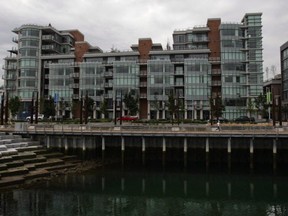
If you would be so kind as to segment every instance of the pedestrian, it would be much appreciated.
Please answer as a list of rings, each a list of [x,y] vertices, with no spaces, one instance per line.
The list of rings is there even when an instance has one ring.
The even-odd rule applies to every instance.
[[[217,130],[220,131],[220,121],[218,119],[217,126]]]

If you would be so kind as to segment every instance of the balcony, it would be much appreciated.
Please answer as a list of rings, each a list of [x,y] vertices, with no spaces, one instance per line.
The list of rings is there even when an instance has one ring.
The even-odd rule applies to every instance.
[[[140,98],[147,98],[147,93],[141,93],[140,96]]]
[[[209,57],[209,62],[213,64],[214,63],[215,64],[216,63],[220,63],[221,59],[220,57]]]
[[[145,70],[141,71],[140,72],[140,76],[147,76],[147,71]]]
[[[113,94],[104,94],[104,97],[107,99],[112,99],[113,98]]]
[[[54,45],[43,45],[42,47],[42,51],[49,52],[50,54],[50,52],[59,54],[60,52],[58,48]]]
[[[70,77],[75,78],[79,78],[80,76],[80,74],[78,73],[72,73],[71,72]]]
[[[7,70],[16,70],[17,68],[17,66],[15,65],[3,65],[2,69]]]
[[[18,38],[13,37],[12,40],[12,42],[17,43],[19,42]]]
[[[105,88],[112,88],[113,87],[113,83],[106,83],[104,84]]]
[[[140,87],[147,87],[147,82],[140,82]]]
[[[212,69],[212,75],[221,75],[221,69]]]
[[[220,81],[212,81],[212,86],[221,86],[222,84],[222,82]]]
[[[104,75],[106,77],[113,77],[113,72],[109,71],[111,72],[105,72]]]
[[[78,89],[79,87],[79,83],[72,83],[71,85],[70,83],[70,88],[74,88]]]
[[[16,80],[16,78],[17,78],[15,74],[11,74],[13,75],[4,75],[3,74],[2,79],[7,80]]]
[[[72,99],[79,99],[79,94],[72,94]]]
[[[175,87],[179,86],[177,87],[182,86],[184,85],[184,82],[180,81],[182,82],[175,82]]]

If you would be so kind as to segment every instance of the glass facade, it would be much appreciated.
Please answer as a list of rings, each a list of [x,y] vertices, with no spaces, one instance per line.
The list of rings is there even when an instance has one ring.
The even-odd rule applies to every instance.
[[[241,115],[247,115],[248,111],[247,110],[248,100],[253,100],[263,92],[263,82],[262,49],[262,33],[261,14],[246,14],[241,24],[221,24],[220,28],[221,48],[221,84],[222,97],[225,107],[224,117],[228,119],[234,119]]]
[[[262,27],[261,14],[246,14],[239,24],[221,23],[220,19],[208,20],[207,26],[198,27],[173,32],[173,51],[169,46],[166,51],[158,44],[154,44],[150,47],[144,44],[132,45],[132,52],[122,51],[103,52],[100,48],[90,46],[87,42],[87,47],[75,43],[73,34],[68,31],[58,31],[50,26],[45,26],[24,25],[12,31],[19,37],[13,41],[19,45],[17,50],[10,50],[16,57],[5,59],[5,71],[4,76],[5,90],[11,95],[19,95],[22,101],[29,104],[33,92],[38,91],[44,99],[50,96],[70,102],[77,101],[86,94],[95,101],[96,108],[99,112],[101,102],[107,99],[109,114],[109,118],[114,116],[114,104],[120,93],[124,95],[132,90],[138,95],[141,101],[141,109],[147,109],[143,113],[142,118],[151,118],[150,113],[157,111],[154,117],[161,118],[169,117],[166,105],[168,96],[172,93],[183,101],[184,107],[183,117],[190,119],[208,119],[210,110],[209,99],[220,93],[226,109],[223,116],[228,119],[233,119],[241,115],[247,115],[247,107],[248,101],[257,97],[262,91],[263,82],[262,49]],[[282,64],[285,72],[288,66],[287,59],[288,51],[284,51]],[[155,108],[155,101],[161,105],[161,109]],[[221,26],[215,30],[211,22]],[[287,73],[284,73],[284,80],[288,77]],[[284,88],[288,90],[288,86],[284,83]],[[78,39],[82,37],[81,32]]]
[[[284,104],[288,105],[288,42],[285,43],[285,44],[281,46],[281,72],[282,80],[283,98]]]
[[[71,76],[74,71],[73,65],[67,64],[50,64],[49,67],[49,91],[48,95],[52,96],[52,97],[60,99],[66,101],[70,101],[72,100],[72,96],[73,90],[71,86],[73,79],[72,81],[72,76]]]

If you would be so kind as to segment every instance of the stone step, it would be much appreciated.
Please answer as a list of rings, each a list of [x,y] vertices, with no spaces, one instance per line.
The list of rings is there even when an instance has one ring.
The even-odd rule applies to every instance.
[[[42,149],[43,149],[43,147],[39,145],[40,146],[34,146],[20,147],[15,149],[19,152],[35,152],[37,154],[35,151]]]
[[[11,139],[2,139],[0,140],[0,144],[7,144],[18,143],[26,141],[28,139],[20,138],[13,138]]]
[[[26,168],[24,167],[20,167],[18,168],[13,168],[1,171],[0,170],[0,174],[2,177],[13,176],[20,175],[24,175],[28,173],[30,171]]]
[[[62,160],[67,161],[78,160],[78,157],[74,155],[64,155],[66,156],[61,157]]]
[[[23,147],[27,147],[28,145],[28,143],[26,142],[16,142],[18,143],[13,143],[5,144],[8,149],[17,148]]]
[[[8,170],[10,168],[14,168],[23,166],[24,164],[25,163],[21,160],[18,160],[14,161],[6,163]]]
[[[41,155],[49,153],[49,150],[46,149],[42,147],[41,149],[37,149],[32,152],[36,153],[37,155]]]
[[[6,145],[0,145],[0,151],[6,151],[7,149]]]
[[[29,172],[32,171],[36,170],[35,164],[26,164],[23,166],[29,170]]]
[[[50,159],[45,162],[35,164],[35,167],[38,168],[44,168],[54,166],[60,165],[64,164],[64,161],[60,159]]]
[[[4,156],[0,158],[0,163],[3,164],[4,163],[13,161],[13,160],[12,156]]]
[[[45,169],[40,169],[42,170],[37,170],[31,171],[26,175],[23,177],[27,180],[33,179],[37,178],[48,177],[52,174],[51,173]]]
[[[29,141],[27,142],[28,146],[39,146],[40,144],[40,142],[38,141]]]
[[[35,163],[33,164],[45,162],[48,160],[46,158],[41,156],[38,156],[34,158],[23,159],[24,164],[30,164]]]
[[[11,177],[11,176],[9,177],[5,177],[0,179],[0,187],[14,186],[15,185],[24,184],[25,180],[23,176],[15,176]]]
[[[48,158],[46,159],[51,158],[58,158],[63,157],[63,154],[59,152],[47,153],[46,151],[46,154],[42,154],[42,156]]]
[[[12,158],[16,160],[18,160],[31,159],[36,158],[37,155],[35,153],[31,152],[21,152],[16,155],[13,155]]]
[[[63,170],[71,168],[73,168],[77,165],[73,164],[62,164],[64,165],[59,165],[51,167],[46,168],[46,170],[51,171],[56,171]]]
[[[13,155],[17,155],[18,153],[19,152],[15,149],[8,149],[5,151],[1,151],[2,157],[5,156]]]
[[[0,164],[0,171],[5,170],[7,170],[7,165],[5,164]]]

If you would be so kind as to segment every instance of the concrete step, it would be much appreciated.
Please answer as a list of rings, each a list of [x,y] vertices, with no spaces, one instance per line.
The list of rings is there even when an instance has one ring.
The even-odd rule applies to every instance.
[[[5,170],[7,170],[7,165],[5,164],[0,164],[0,171]]]
[[[37,154],[35,151],[42,149],[43,149],[43,147],[39,145],[40,146],[34,146],[20,147],[15,149],[19,152],[35,152]]]
[[[35,164],[45,162],[47,161],[47,158],[40,156],[38,156],[34,158],[23,159],[24,164],[33,164],[34,163]]]
[[[71,168],[73,168],[77,165],[73,164],[62,164],[64,165],[59,165],[51,167],[46,168],[46,170],[51,171],[56,171],[63,170]]]
[[[48,158],[46,159],[51,158],[59,158],[63,157],[63,154],[59,152],[47,153],[46,151],[46,154],[42,154],[42,156]]]
[[[32,171],[36,170],[35,164],[26,164],[23,166],[29,170],[29,172]]]
[[[23,176],[13,176],[11,177],[5,177],[0,179],[0,187],[14,186],[15,185],[24,184],[25,180]]]
[[[1,139],[0,142],[1,146],[2,144],[6,144],[17,143],[26,141],[28,140],[23,138],[19,137],[21,138],[17,138],[5,139]]]
[[[31,152],[21,152],[16,155],[14,155],[11,157],[15,160],[19,160],[30,159],[36,158],[37,155],[35,153]]]
[[[15,149],[8,149],[5,151],[1,151],[2,157],[5,156],[13,155],[17,155],[18,153],[19,152]]]
[[[17,161],[7,162],[6,164],[8,169],[11,168],[22,167],[24,164],[25,163],[21,160],[15,160]]]
[[[13,143],[5,144],[8,149],[17,148],[23,147],[27,147],[28,145],[28,143],[26,142],[16,142],[18,143]]]
[[[32,152],[36,153],[38,155],[48,154],[49,152],[50,151],[42,147],[41,149],[37,149]]]
[[[7,149],[6,145],[0,145],[0,151],[6,151]]]
[[[20,175],[24,175],[28,173],[29,171],[28,169],[24,167],[19,167],[21,168],[13,168],[6,170],[4,170],[0,171],[0,175],[3,177],[12,176]]]
[[[60,165],[64,164],[64,161],[60,159],[50,159],[45,162],[35,164],[35,167],[38,168],[44,168],[54,166]]]
[[[44,169],[40,169],[42,170],[35,170],[30,172],[26,175],[23,177],[27,180],[32,179],[45,177],[49,177],[51,174],[50,172]]]
[[[66,156],[61,157],[62,160],[67,161],[78,160],[78,157],[74,155],[64,155]]]
[[[0,164],[4,164],[3,163],[14,161],[13,160],[12,156],[4,156],[0,158]]]

